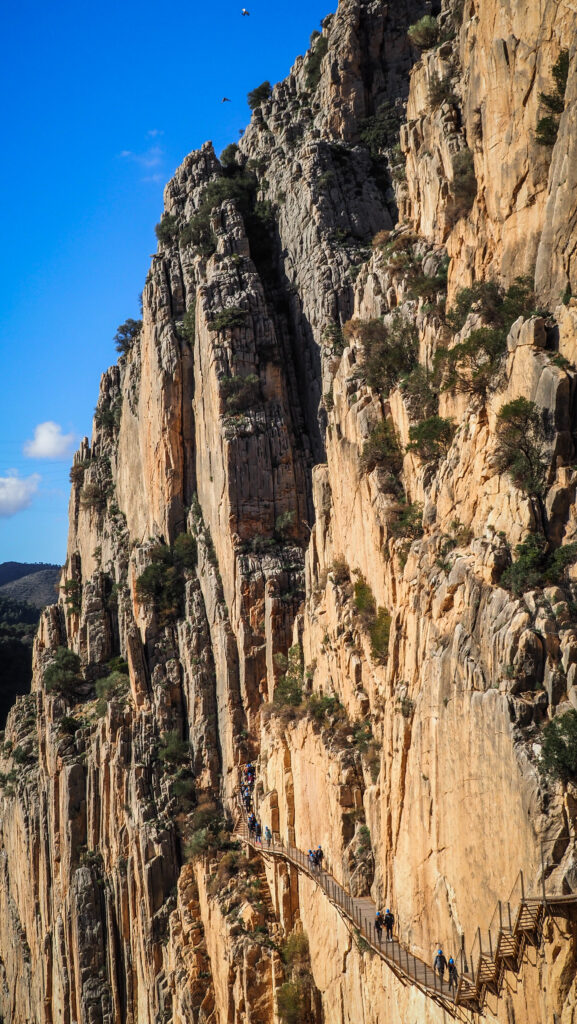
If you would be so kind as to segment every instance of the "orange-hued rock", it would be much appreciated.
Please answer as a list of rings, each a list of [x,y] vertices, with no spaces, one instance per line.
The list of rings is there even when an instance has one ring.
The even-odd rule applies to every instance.
[[[321,843],[329,871],[353,895],[394,910],[399,938],[428,964],[439,945],[468,965],[479,928],[484,942],[498,901],[532,895],[575,892],[576,785],[540,772],[544,727],[577,707],[577,630],[574,597],[577,526],[575,427],[577,340],[574,192],[575,14],[571,4],[442,0],[438,44],[418,53],[406,30],[424,14],[423,3],[342,0],[306,53],[256,110],[240,142],[218,160],[210,142],[186,158],[166,187],[162,236],[144,285],[142,324],[128,349],[102,377],[93,430],[73,459],[68,549],[57,604],[43,612],[35,643],[32,691],[11,710],[0,750],[0,1016],[13,1024],[276,1024],[298,1010],[300,1024],[444,1024],[450,1012],[398,975],[365,946],[331,900],[291,862],[231,842],[243,765],[255,764],[253,807],[262,825],[305,852]],[[487,995],[483,1011],[491,1024],[577,1024],[577,910],[547,916],[540,946],[528,949],[515,983]],[[500,437],[503,407],[522,399],[533,404],[540,426],[536,484],[504,468]],[[555,60],[569,50],[568,81],[555,144],[543,147],[534,138]],[[517,547],[541,529],[548,542],[540,567],[525,564]],[[535,295],[490,290],[534,273]],[[433,415],[449,422],[435,442]],[[458,290],[480,284],[466,306]]]

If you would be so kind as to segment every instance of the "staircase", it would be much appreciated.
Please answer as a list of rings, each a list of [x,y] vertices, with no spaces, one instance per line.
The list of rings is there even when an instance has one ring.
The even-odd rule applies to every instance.
[[[384,960],[397,976],[415,985],[454,1016],[459,1016],[459,1008],[481,1013],[488,993],[500,996],[506,971],[519,972],[527,946],[539,947],[541,940],[542,927],[546,914],[558,913],[566,904],[577,904],[577,893],[527,898],[525,894],[523,872],[519,873],[508,901],[498,902],[486,936],[478,928],[468,964],[463,953],[461,959],[461,972],[457,986],[450,987],[448,981],[441,979],[431,966],[416,956],[396,938],[390,941],[378,937],[374,927],[376,905],[367,897],[352,897],[328,871],[313,867],[305,853],[275,835],[269,845],[264,839],[261,844],[249,833],[245,808],[239,804],[234,829],[234,837],[265,857],[277,857],[289,862],[315,882],[354,930],[357,940],[363,940]]]

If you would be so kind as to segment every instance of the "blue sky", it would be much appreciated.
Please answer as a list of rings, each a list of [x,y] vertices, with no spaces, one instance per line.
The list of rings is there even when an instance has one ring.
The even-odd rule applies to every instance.
[[[251,17],[241,17],[242,2],[158,4],[147,0],[89,5],[65,1],[52,5],[33,0],[21,0],[4,8],[4,42],[0,81],[4,103],[4,156],[0,166],[3,243],[0,249],[0,350],[2,371],[0,413],[0,560],[63,562],[65,555],[70,454],[79,438],[90,432],[100,375],[116,358],[112,336],[126,317],[138,317],[138,298],[156,242],[153,228],[162,213],[162,187],[187,153],[212,138],[217,152],[236,139],[249,120],[246,93],[267,78],[274,84],[286,75],[297,54],[306,52],[311,32],[336,5],[336,0],[278,0],[248,4]]]

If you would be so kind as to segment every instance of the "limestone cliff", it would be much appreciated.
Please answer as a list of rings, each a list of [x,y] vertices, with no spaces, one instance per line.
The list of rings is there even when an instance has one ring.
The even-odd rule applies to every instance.
[[[441,7],[418,1],[342,0],[285,81],[263,96],[241,141],[217,158],[210,143],[188,156],[167,186],[157,248],[143,289],[143,314],[118,362],[102,378],[92,437],[84,440],[72,466],[68,552],[59,603],[45,611],[36,641],[33,692],[13,707],[1,749],[0,882],[0,1014],[12,1024],[235,1024],[297,1019],[317,1023],[444,1022],[451,1013],[372,953],[311,878],[280,860],[246,855],[231,843],[240,765],[256,763],[255,806],[261,821],[303,851],[322,842],[330,872],[349,892],[395,908],[399,937],[429,964],[440,942],[465,968],[477,935],[523,872],[530,893],[575,891],[577,788],[539,772],[544,729],[577,706],[575,397],[577,374],[575,123],[577,112],[577,15],[569,3],[444,0]],[[577,1024],[577,916],[570,906],[545,921],[541,945],[527,957],[515,984],[486,999],[487,1020]],[[511,448],[506,408],[526,417],[515,444],[533,460],[529,468]]]

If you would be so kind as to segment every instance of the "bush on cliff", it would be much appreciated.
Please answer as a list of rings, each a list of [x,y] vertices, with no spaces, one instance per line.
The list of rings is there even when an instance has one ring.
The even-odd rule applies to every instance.
[[[452,87],[452,80],[449,74],[441,78],[435,71],[430,75],[429,84],[429,106],[434,110],[441,106],[444,102],[453,103],[457,103],[457,98]]]
[[[136,592],[138,600],[144,604],[153,605],[163,625],[181,615],[184,592],[184,572],[195,568],[197,555],[196,541],[188,534],[180,534],[176,539],[172,548],[163,544],[156,544],[150,550],[149,555],[151,562],[137,579]]]
[[[276,684],[273,697],[273,705],[278,708],[287,707],[298,707],[302,701],[302,690],[303,670],[301,653],[299,645],[294,645],[289,649],[287,657],[279,653],[275,657],[275,662],[283,671]]]
[[[116,350],[123,355],[128,353],[140,335],[143,323],[142,320],[136,320],[129,318],[122,324],[117,329],[114,339]]]
[[[549,461],[547,457],[545,434],[542,415],[535,404],[521,397],[502,406],[497,415],[495,456],[497,469],[501,472],[507,472],[515,486],[531,496],[541,497],[544,493]]]
[[[396,385],[403,375],[409,374],[416,365],[418,352],[418,333],[415,324],[398,312],[392,316],[387,323],[379,319],[349,321],[345,326],[343,332],[347,340],[356,334],[362,345],[363,361],[362,367],[368,385],[386,394]]]
[[[519,597],[525,592],[546,586],[562,583],[568,566],[577,560],[577,543],[568,544],[551,551],[543,535],[539,533],[531,533],[515,548],[516,558],[503,573],[500,581],[501,585]]]
[[[439,29],[436,16],[426,15],[410,26],[407,32],[410,42],[422,50],[430,48],[437,43],[439,36]]]
[[[209,332],[220,332],[233,329],[244,325],[248,315],[248,311],[240,307],[232,306],[225,307],[215,312],[207,325]]]
[[[272,88],[270,82],[267,80],[247,94],[247,101],[249,108],[253,111],[267,101],[272,96]]]
[[[392,477],[399,473],[402,467],[402,452],[393,426],[389,420],[383,420],[369,435],[363,447],[360,462],[363,472],[372,472],[375,468],[388,469]]]
[[[410,442],[407,446],[407,451],[416,454],[423,462],[437,462],[442,456],[446,455],[453,439],[456,428],[450,420],[434,415],[411,427],[409,431]]]
[[[453,168],[452,191],[455,200],[454,213],[455,218],[464,217],[472,208],[477,192],[477,182],[475,173],[473,153],[467,148],[458,152],[453,159]]]
[[[162,245],[169,246],[175,243],[177,238],[178,233],[177,218],[173,215],[164,213],[160,222],[155,226],[155,231],[157,239]]]
[[[546,776],[564,781],[574,780],[577,776],[577,711],[573,709],[555,718],[544,727],[542,737],[542,749],[539,767],[541,772]]]
[[[569,67],[569,50],[562,50],[552,69],[552,73],[555,85],[554,92],[550,93],[539,92],[539,100],[548,109],[549,113],[538,120],[535,139],[538,144],[551,148],[555,143],[558,134],[560,118],[565,106],[565,96]]]
[[[318,36],[315,42],[311,38],[311,51],[306,61],[305,68],[306,77],[305,82],[307,90],[311,92],[315,92],[319,84],[321,76],[321,67],[322,61],[328,50],[328,39],[324,36]]]
[[[506,350],[506,335],[503,329],[486,327],[482,327],[471,332],[464,341],[450,348],[438,348],[435,358],[436,367],[443,366],[442,389],[479,396],[485,398],[489,387],[500,365],[502,357]]]
[[[391,101],[385,100],[378,108],[376,112],[363,120],[359,127],[359,137],[361,141],[368,148],[372,158],[378,158],[385,149],[389,149],[395,145],[399,136],[400,126],[403,120],[402,108],[396,106]]]
[[[68,698],[74,697],[78,688],[82,682],[80,659],[78,655],[66,647],[61,646],[56,651],[53,659],[44,671],[43,680],[46,691],[61,694]]]

